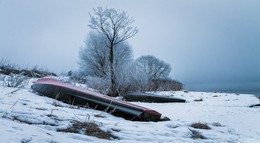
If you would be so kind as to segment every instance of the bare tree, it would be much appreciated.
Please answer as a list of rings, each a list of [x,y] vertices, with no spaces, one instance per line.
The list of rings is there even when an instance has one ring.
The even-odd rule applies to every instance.
[[[93,16],[91,13],[90,16],[91,20],[90,21],[89,27],[101,33],[106,37],[107,41],[106,46],[109,50],[109,65],[111,84],[110,95],[115,95],[116,89],[116,80],[114,64],[114,56],[115,46],[124,41],[130,38],[135,35],[138,31],[136,27],[131,26],[131,25],[134,21],[133,19],[128,16],[126,12],[117,10],[110,8],[106,8],[104,9],[100,7],[96,8],[98,9],[94,9],[94,11]]]
[[[165,63],[164,61],[160,60],[153,56],[149,55],[145,56],[142,56],[136,60],[136,64],[138,68],[139,67],[141,71],[147,74],[149,82],[150,81],[156,79],[164,79],[168,78],[169,75],[171,71],[171,67],[170,64]]]

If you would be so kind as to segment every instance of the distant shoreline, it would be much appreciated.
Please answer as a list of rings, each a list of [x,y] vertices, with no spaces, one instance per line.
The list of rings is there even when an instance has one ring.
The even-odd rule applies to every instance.
[[[193,90],[191,89],[190,91],[207,92],[214,92],[227,93],[242,94],[249,94],[254,95],[258,97],[260,97],[260,91],[252,91],[248,90],[250,91],[246,91],[232,90]]]
[[[192,84],[188,84],[186,88],[191,91],[197,91],[214,92],[230,93],[243,94],[252,94],[259,97],[260,95],[260,82],[245,82],[241,83],[206,83]]]
[[[258,97],[260,97],[260,91],[243,91],[237,92],[239,91],[235,91],[232,93],[243,94],[252,94]],[[230,93],[229,91],[228,93]]]

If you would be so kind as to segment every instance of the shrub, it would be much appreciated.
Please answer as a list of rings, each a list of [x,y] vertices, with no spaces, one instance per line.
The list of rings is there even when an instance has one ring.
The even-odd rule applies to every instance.
[[[150,81],[149,82],[146,87],[146,90],[149,91],[178,91],[183,89],[183,84],[175,80],[169,79],[154,79]]]
[[[17,65],[12,63],[10,63],[10,61],[3,59],[1,59],[0,64],[0,71],[4,69],[16,69],[14,68],[18,66]]]
[[[199,102],[203,101],[203,98],[199,98],[201,99],[194,99],[194,102]]]
[[[79,83],[84,84],[86,83],[86,78],[82,73],[78,72],[69,71],[67,74],[67,76],[71,79],[69,80],[75,81]]]
[[[86,83],[88,86],[89,87],[97,90],[101,93],[103,94],[107,94],[109,91],[110,85],[111,87],[111,82],[107,79],[106,79],[99,77],[93,77],[89,76],[87,77],[86,78]]]
[[[20,74],[21,74],[25,76],[30,77],[40,78],[48,76],[57,76],[56,74],[43,69],[34,69],[30,70],[22,69],[24,70],[20,70]]]
[[[10,75],[11,73],[18,74],[19,74],[19,70],[17,69],[17,65],[14,64],[9,62],[10,61],[8,61],[4,59],[3,58],[0,62],[0,73],[1,73],[5,75]]]
[[[129,92],[137,92],[154,91],[178,91],[183,89],[183,84],[175,80],[169,79],[153,79],[155,80],[145,81],[141,82],[135,81],[130,82],[128,86],[125,86],[125,88],[119,88],[120,90],[123,94]]]
[[[2,59],[0,62],[0,73],[5,74],[3,75],[19,74],[24,76],[31,77],[41,78],[47,76],[56,76],[56,74],[52,72],[48,72],[48,71],[43,69],[39,69],[38,66],[36,66],[30,70],[26,69],[21,69],[15,64],[9,62],[9,61]]]
[[[214,123],[212,123],[212,126],[217,127],[223,127],[223,125],[222,125],[218,122]]]
[[[104,131],[100,129],[98,125],[92,122],[80,122],[76,121],[76,122],[72,124],[73,125],[69,127],[64,129],[60,129],[56,130],[59,132],[63,132],[76,133],[83,134],[87,135],[92,136],[103,139],[114,139],[118,138],[116,137],[110,133],[104,132]]]
[[[191,132],[191,138],[196,139],[208,139],[198,131],[190,129],[189,129]]]
[[[212,129],[207,125],[209,124],[205,123],[197,122],[199,123],[194,123],[190,125],[192,127],[198,129],[203,129],[207,130]]]
[[[27,85],[28,85],[28,77],[22,76],[24,75],[16,74],[10,74],[9,76],[5,76],[3,84],[3,86],[10,87],[22,88],[23,87]]]
[[[0,74],[0,81],[4,81],[5,77],[4,75]]]

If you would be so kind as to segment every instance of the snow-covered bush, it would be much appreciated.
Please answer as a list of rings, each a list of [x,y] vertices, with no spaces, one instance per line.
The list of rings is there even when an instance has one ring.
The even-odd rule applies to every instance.
[[[107,79],[99,77],[95,77],[90,76],[86,77],[86,82],[87,86],[94,89],[99,91],[99,92],[103,94],[107,94],[109,91],[110,85],[111,87],[111,82]]]
[[[82,73],[75,71],[69,71],[67,74],[67,75],[71,81],[76,82],[83,84],[87,83],[86,82],[86,78],[85,75],[84,77]]]
[[[178,91],[183,89],[183,85],[182,83],[175,80],[173,80],[169,78],[167,79],[158,79],[150,80],[146,87],[146,91]]]
[[[0,81],[4,81],[4,75],[0,74]]]
[[[8,76],[4,76],[3,82],[3,86],[8,87],[14,87],[21,88],[27,85],[28,83],[28,77],[18,74],[11,74]]]
[[[148,83],[148,78],[147,74],[141,71],[136,65],[132,65],[132,66],[129,71],[129,77],[128,75],[129,80],[128,89],[126,90],[131,91],[139,91],[137,92],[145,91],[146,86]]]

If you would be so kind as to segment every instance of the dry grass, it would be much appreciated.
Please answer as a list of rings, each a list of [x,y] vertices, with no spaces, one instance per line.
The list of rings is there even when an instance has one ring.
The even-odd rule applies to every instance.
[[[196,139],[208,139],[198,131],[190,129],[189,129],[191,132],[191,138]]]
[[[199,102],[203,101],[202,97],[201,99],[194,99],[195,102]]]
[[[207,125],[209,124],[205,123],[197,122],[199,123],[194,123],[190,125],[192,127],[198,129],[203,129],[207,130],[212,129]]]
[[[80,122],[76,121],[76,122],[72,124],[73,125],[65,129],[59,129],[56,131],[60,132],[64,132],[75,133],[83,134],[87,135],[92,136],[103,139],[117,139],[117,137],[116,137],[110,133],[105,132],[99,128],[100,127],[96,124],[91,122]]]
[[[52,72],[49,72],[43,69],[39,69],[36,65],[33,69],[28,70],[30,69],[22,69],[18,67],[19,66],[15,64],[10,62],[10,61],[3,59],[1,60],[0,61],[0,73],[5,75],[18,74],[28,77],[32,77],[41,78],[47,76],[56,76],[56,74]]]
[[[223,125],[222,125],[218,122],[214,123],[213,122],[212,126],[217,127],[223,127]]]

